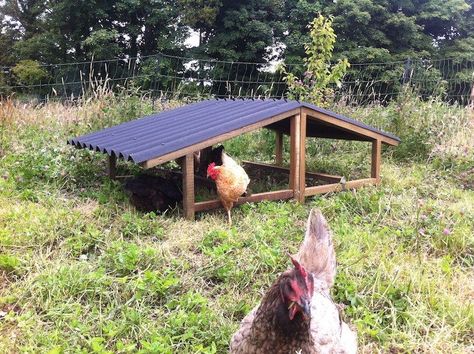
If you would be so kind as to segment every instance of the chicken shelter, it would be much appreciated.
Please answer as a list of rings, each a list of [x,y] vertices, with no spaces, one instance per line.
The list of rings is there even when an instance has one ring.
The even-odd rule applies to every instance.
[[[210,99],[155,114],[68,140],[68,143],[78,148],[86,148],[108,154],[108,173],[111,178],[115,178],[115,168],[117,158],[138,164],[147,169],[172,160],[182,159],[183,205],[185,216],[192,220],[196,212],[217,208],[221,205],[219,200],[195,201],[194,178],[194,152],[203,151],[216,144],[245,133],[262,128],[270,129],[275,132],[275,161],[272,165],[252,162],[247,163],[270,171],[287,172],[289,176],[287,189],[258,193],[240,198],[237,204],[267,200],[281,200],[293,198],[300,202],[304,202],[305,197],[323,193],[355,188],[380,182],[381,144],[396,146],[401,141],[398,137],[362,123],[358,121],[308,103],[289,100],[263,99]],[[346,181],[340,176],[307,171],[305,162],[306,152],[306,142],[307,138],[323,138],[365,141],[372,145],[371,170],[370,177],[350,181]],[[283,135],[289,135],[290,155],[289,168],[283,167]],[[324,181],[324,185],[306,186],[305,180],[308,175]]]

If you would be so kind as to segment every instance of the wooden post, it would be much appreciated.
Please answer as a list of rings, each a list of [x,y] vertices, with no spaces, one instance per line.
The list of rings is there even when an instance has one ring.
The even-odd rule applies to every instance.
[[[381,154],[381,140],[377,139],[372,142],[372,152],[371,173],[371,177],[376,179],[376,184],[380,184],[380,176]]]
[[[188,153],[183,159],[182,167],[183,177],[183,203],[184,215],[186,219],[190,220],[194,220],[195,213],[194,204],[195,199],[194,188],[194,158],[193,153]]]
[[[108,175],[110,179],[115,179],[116,177],[116,157],[114,153],[110,154],[112,155],[108,155],[107,166],[106,168],[107,172]]]
[[[299,187],[300,177],[299,175],[300,171],[300,132],[300,113],[290,118],[290,170],[289,183],[290,189],[292,189],[294,193],[294,198],[299,201],[300,195],[300,185]]]
[[[277,131],[275,133],[275,163],[277,166],[281,166],[283,161],[283,135],[281,132]]]
[[[298,201],[303,204],[305,199],[306,167],[305,157],[306,152],[305,148],[306,142],[306,137],[307,117],[306,113],[302,112],[300,116],[300,137],[299,160],[299,196]]]

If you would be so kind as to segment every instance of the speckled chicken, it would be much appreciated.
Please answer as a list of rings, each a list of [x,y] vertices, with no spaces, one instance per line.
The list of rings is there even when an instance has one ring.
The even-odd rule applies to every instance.
[[[298,253],[292,260],[293,267],[281,274],[264,296],[260,304],[242,320],[240,329],[233,335],[230,345],[230,353],[237,354],[268,353],[277,354],[300,353],[305,354],[322,353],[356,353],[357,349],[356,335],[340,317],[339,308],[332,300],[329,293],[329,289],[333,284],[336,271],[336,260],[330,230],[321,212],[316,210],[312,210],[308,219],[306,235]]]
[[[221,152],[222,161],[222,166],[217,166],[214,162],[208,165],[207,176],[215,181],[218,195],[225,210],[227,211],[229,224],[232,225],[231,212],[233,205],[238,199],[241,196],[246,192],[250,180],[244,169],[234,160],[223,151]]]

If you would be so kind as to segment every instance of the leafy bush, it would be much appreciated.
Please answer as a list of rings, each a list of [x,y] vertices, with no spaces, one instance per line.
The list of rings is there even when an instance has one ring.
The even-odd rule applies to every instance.
[[[286,75],[285,79],[288,84],[288,97],[290,98],[314,103],[320,106],[328,106],[334,97],[334,92],[330,85],[341,86],[341,81],[350,65],[347,59],[340,59],[334,66],[330,63],[332,58],[336,36],[332,27],[332,17],[326,18],[320,15],[309,24],[310,32],[311,42],[305,44],[305,51],[307,56],[304,60],[306,70],[302,79],[298,79],[293,73],[287,73],[283,66],[283,71]]]
[[[49,76],[48,72],[43,68],[39,62],[32,60],[20,60],[12,69],[13,72],[18,82],[23,85],[31,85],[38,84],[45,81]]]

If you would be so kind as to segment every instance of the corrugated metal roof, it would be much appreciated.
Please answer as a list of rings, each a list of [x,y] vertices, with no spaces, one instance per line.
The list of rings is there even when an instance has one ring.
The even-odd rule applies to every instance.
[[[191,104],[171,110],[162,112],[68,140],[68,143],[79,148],[87,148],[102,152],[139,163],[203,142],[207,140],[295,109],[305,107],[338,119],[398,141],[400,140],[395,136],[349,118],[307,103],[287,100],[215,99]]]

